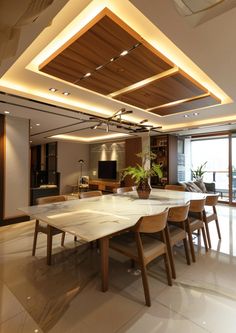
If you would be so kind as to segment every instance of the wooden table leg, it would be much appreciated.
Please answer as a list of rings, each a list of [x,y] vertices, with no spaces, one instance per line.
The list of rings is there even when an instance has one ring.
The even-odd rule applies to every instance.
[[[108,289],[108,280],[109,262],[109,237],[105,237],[100,239],[100,246],[101,264],[101,268],[102,284],[101,288],[103,292],[106,292]]]

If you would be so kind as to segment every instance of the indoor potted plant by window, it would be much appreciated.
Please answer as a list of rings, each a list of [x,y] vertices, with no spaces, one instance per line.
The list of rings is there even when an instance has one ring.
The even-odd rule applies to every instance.
[[[203,175],[207,172],[203,170],[205,167],[207,163],[207,161],[206,161],[196,168],[196,170],[190,170],[192,171],[192,175],[193,179],[197,180],[197,181],[201,180],[202,182],[203,178]]]
[[[149,185],[149,180],[151,176],[156,176],[156,175],[160,178],[162,178],[163,174],[162,169],[162,165],[150,162],[156,158],[155,154],[149,151],[144,151],[144,152],[136,154],[137,156],[142,158],[142,165],[138,164],[135,166],[130,166],[124,169],[123,172],[123,180],[128,174],[133,180],[134,178],[135,183],[137,186],[137,191],[139,198],[143,199],[147,199],[149,197],[151,190],[150,183]]]

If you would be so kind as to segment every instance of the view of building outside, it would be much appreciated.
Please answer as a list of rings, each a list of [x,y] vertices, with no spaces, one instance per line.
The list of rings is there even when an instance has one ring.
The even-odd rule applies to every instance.
[[[207,138],[195,140],[191,140],[191,158],[192,170],[196,170],[199,166],[206,162],[206,165],[203,170],[206,172],[203,177],[204,182],[215,182],[216,186],[216,190],[220,192],[223,197],[228,197],[229,179],[228,165],[229,157],[229,142],[227,137],[223,138],[222,137],[218,138]],[[233,155],[233,164],[236,172],[236,152]],[[234,143],[236,148],[236,138],[234,138]]]

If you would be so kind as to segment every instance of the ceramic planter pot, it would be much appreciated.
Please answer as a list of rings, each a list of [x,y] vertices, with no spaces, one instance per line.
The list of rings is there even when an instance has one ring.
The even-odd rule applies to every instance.
[[[142,181],[138,184],[137,188],[137,192],[140,199],[148,199],[151,191],[151,188],[147,179]]]

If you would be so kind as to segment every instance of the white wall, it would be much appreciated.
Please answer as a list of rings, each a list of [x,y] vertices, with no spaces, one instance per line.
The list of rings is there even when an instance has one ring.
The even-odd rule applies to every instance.
[[[89,175],[89,145],[85,144],[66,142],[58,142],[57,160],[58,162],[57,168],[60,173],[60,191],[62,194],[67,193],[71,191],[71,188],[67,185],[76,185],[80,176],[80,166],[78,160],[82,159],[86,162],[83,166],[83,176]]]
[[[5,168],[5,197],[4,218],[8,218],[22,215],[24,214],[16,209],[20,207],[28,206],[29,202],[29,181],[30,177],[29,148],[29,121],[25,119],[10,117],[6,117],[5,129],[6,145]]]

